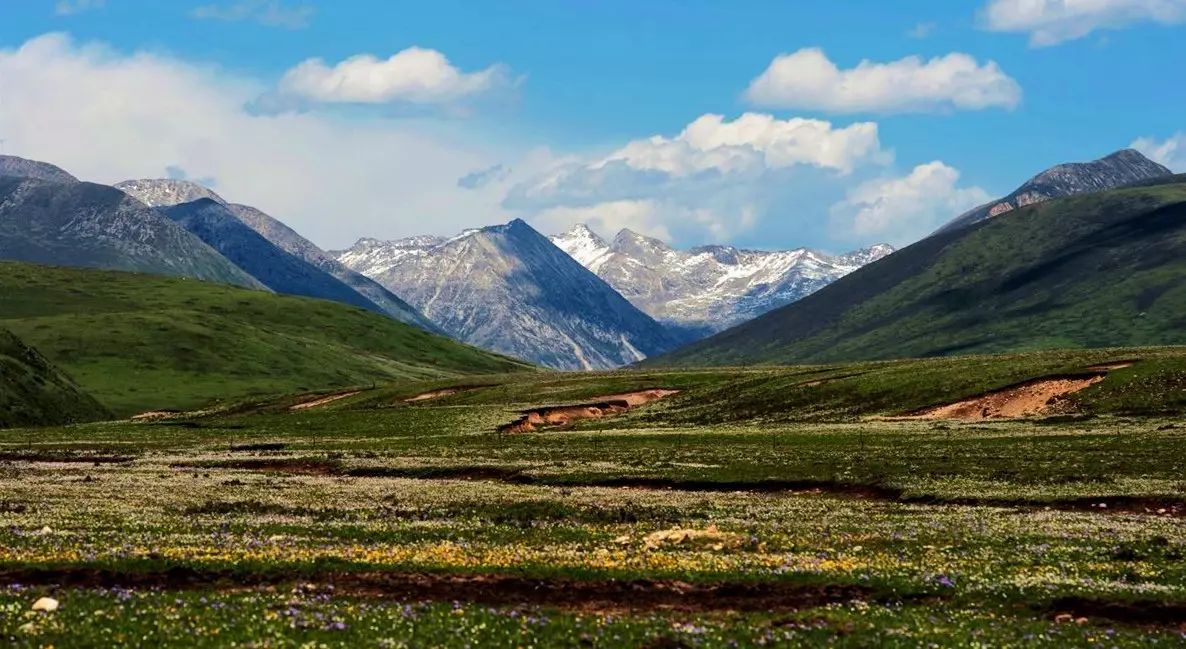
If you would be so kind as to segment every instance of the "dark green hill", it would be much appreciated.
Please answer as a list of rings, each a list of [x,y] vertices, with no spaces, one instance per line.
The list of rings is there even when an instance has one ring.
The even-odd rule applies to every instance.
[[[962,229],[941,232],[866,266],[802,300],[665,356],[644,361],[644,365],[705,365],[760,364],[915,357],[1064,348],[1186,344],[1186,175],[1147,185],[1061,199],[1021,208]]]
[[[0,329],[0,427],[54,425],[102,419],[111,416],[108,411],[58,370],[44,357],[8,331]]]
[[[71,375],[88,392],[120,416],[146,410],[194,408],[216,399],[364,384],[398,378],[443,377],[527,369],[521,362],[477,349],[363,309],[328,301],[285,296],[200,281],[112,271],[84,270],[7,262],[0,263],[0,327],[7,327]]]

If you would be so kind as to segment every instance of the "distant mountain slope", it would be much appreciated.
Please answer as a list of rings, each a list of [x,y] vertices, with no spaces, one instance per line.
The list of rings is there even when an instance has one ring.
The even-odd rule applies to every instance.
[[[233,263],[271,289],[279,293],[331,300],[379,312],[381,308],[334,277],[281,249],[237,218],[228,207],[209,198],[202,198],[193,202],[159,208],[161,213],[201,239]]]
[[[208,188],[190,181],[167,179],[138,179],[116,183],[116,187],[152,206],[169,207],[206,198],[224,206],[233,216],[283,251],[300,259],[345,284],[367,301],[395,319],[417,325],[430,331],[440,332],[440,329],[400,298],[369,278],[351,270],[280,221],[253,207],[230,203]]]
[[[1083,163],[1067,163],[1054,166],[1031,178],[1006,197],[975,208],[957,217],[941,228],[939,232],[972,224],[1024,206],[1051,199],[1117,188],[1142,181],[1166,177],[1173,174],[1170,170],[1131,149],[1124,149],[1094,161]]]
[[[884,244],[842,255],[834,256],[805,248],[783,251],[757,251],[717,245],[699,247],[687,251],[675,250],[660,241],[623,229],[609,244],[583,224],[551,239],[555,244],[608,283],[636,306],[662,323],[682,330],[707,335],[740,323],[801,298],[869,262],[889,254],[894,248]]]
[[[48,264],[125,270],[179,276],[258,288],[263,286],[193,235],[125,193],[107,186],[82,182],[54,182],[28,177],[0,176],[0,258]]]
[[[1186,176],[1172,176],[1162,182],[1039,203],[967,227],[940,232],[853,273],[798,302],[651,362],[656,364],[705,365],[790,363],[858,359],[876,359],[1058,348],[1186,344]]]
[[[589,369],[617,367],[672,348],[680,342],[655,321],[632,305],[613,289],[520,219],[508,224],[469,231],[451,239],[424,237],[394,242],[364,240],[338,257],[344,264],[366,274],[407,299],[450,334],[466,342],[559,369]]]
[[[375,281],[350,269],[280,221],[250,206],[231,204],[227,207],[238,219],[281,249],[341,281],[355,291],[378,306],[383,312],[400,321],[415,325],[430,331],[440,332],[439,328],[402,299]]]
[[[327,301],[285,296],[206,282],[120,272],[58,268],[2,261],[0,265],[0,328],[9,329],[68,373],[84,389],[121,417],[145,410],[197,408],[213,400],[358,385],[404,378],[427,378],[503,372],[529,368],[520,362],[477,349],[369,311]]]
[[[90,396],[85,393],[38,352],[4,329],[0,329],[0,427],[56,425],[103,419],[111,416],[107,410]]]
[[[53,182],[61,182],[65,183],[78,182],[77,178],[64,170],[52,164],[14,156],[0,155],[0,176],[11,176],[38,179]]]

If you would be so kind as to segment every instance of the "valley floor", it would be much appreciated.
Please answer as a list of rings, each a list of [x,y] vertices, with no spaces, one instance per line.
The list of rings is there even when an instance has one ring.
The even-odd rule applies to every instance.
[[[1186,639],[1186,436],[1170,396],[1186,368],[1186,353],[1162,348],[804,368],[484,377],[285,397],[192,416],[163,414],[134,421],[0,431],[0,641],[15,646],[495,646],[719,647],[804,645],[885,646],[951,645],[1180,646]],[[1044,376],[1097,376],[1108,376],[1060,399],[1046,418],[948,420],[894,418]],[[575,421],[545,421],[534,429],[506,433],[506,425],[547,406],[600,410]],[[662,389],[662,398],[640,405],[613,396]],[[31,610],[40,597],[53,597],[61,606],[51,613]],[[1120,399],[1137,385],[1145,399]]]

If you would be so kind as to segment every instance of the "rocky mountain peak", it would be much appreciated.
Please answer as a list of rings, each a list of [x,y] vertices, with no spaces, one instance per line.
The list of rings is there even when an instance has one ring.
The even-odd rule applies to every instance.
[[[187,203],[202,199],[208,199],[225,206],[228,202],[209,188],[187,180],[163,179],[138,179],[125,181],[115,184],[114,186],[151,207],[164,207]]]
[[[51,182],[78,182],[78,179],[61,168],[49,163],[7,155],[0,155],[0,176],[10,176],[39,179]]]

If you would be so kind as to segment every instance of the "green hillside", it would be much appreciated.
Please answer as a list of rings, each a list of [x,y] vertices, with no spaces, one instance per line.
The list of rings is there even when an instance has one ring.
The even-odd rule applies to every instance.
[[[82,391],[40,354],[7,331],[0,329],[0,428],[19,426],[34,426],[91,421],[108,417],[110,413],[100,404]]]
[[[865,267],[795,303],[666,356],[645,360],[644,365],[727,365],[859,360],[1005,352],[1060,348],[1140,346],[1186,344],[1186,175],[1159,183],[1051,201],[1015,210],[968,228],[934,235]]]
[[[0,263],[0,292],[4,304],[0,322],[69,373],[89,393],[120,416],[147,410],[194,408],[216,399],[364,384],[398,378],[430,378],[527,369],[524,363],[476,349],[365,310],[326,301],[286,296],[191,280],[111,271],[74,269],[6,262]]]

